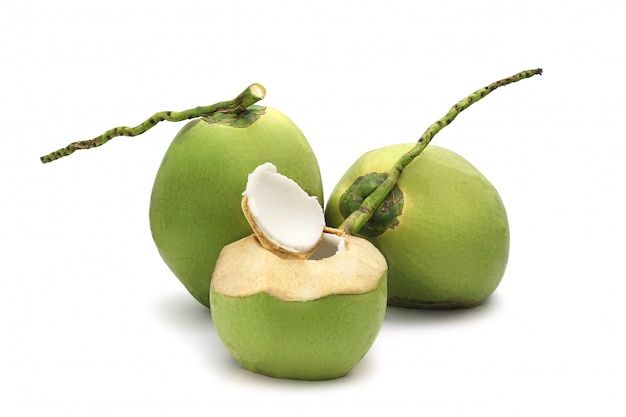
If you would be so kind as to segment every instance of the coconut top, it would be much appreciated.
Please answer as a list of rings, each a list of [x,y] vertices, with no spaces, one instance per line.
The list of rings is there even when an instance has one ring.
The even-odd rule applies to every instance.
[[[293,180],[277,172],[277,167],[270,163],[266,163],[257,167],[248,177],[246,189],[243,193],[242,207],[247,219],[260,240],[263,246],[271,250],[276,249],[283,252],[294,254],[310,254],[320,242],[325,224],[323,210],[315,196],[310,196]]]
[[[264,292],[284,301],[309,301],[335,294],[360,294],[374,290],[387,270],[387,264],[382,254],[367,240],[351,236],[340,237],[324,234],[323,242],[309,259],[287,259],[263,248],[255,236],[251,235],[224,247],[215,266],[212,279],[212,290],[224,295],[235,297],[242,297]]]

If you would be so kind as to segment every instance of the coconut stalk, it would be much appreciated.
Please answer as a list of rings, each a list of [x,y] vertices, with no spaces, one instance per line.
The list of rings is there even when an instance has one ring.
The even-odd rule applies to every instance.
[[[244,111],[248,107],[254,104],[265,97],[266,89],[260,84],[256,83],[249,86],[244,90],[234,99],[206,106],[199,106],[194,108],[181,111],[161,111],[154,114],[147,119],[142,123],[134,127],[121,126],[110,129],[98,136],[92,139],[74,142],[66,146],[39,158],[42,163],[48,163],[72,154],[77,150],[99,147],[115,137],[124,136],[133,137],[141,134],[147,131],[160,122],[164,121],[177,122],[202,117],[207,117],[219,112],[226,113],[239,113]]]
[[[368,197],[364,199],[359,208],[348,216],[340,226],[347,234],[356,235],[369,220],[386,198],[396,184],[403,170],[418,156],[425,150],[435,135],[454,120],[460,113],[498,88],[536,75],[541,75],[543,70],[540,68],[520,72],[514,75],[492,83],[472,93],[458,102],[441,118],[429,126],[419,139],[414,147],[398,159],[389,172],[386,178]]]

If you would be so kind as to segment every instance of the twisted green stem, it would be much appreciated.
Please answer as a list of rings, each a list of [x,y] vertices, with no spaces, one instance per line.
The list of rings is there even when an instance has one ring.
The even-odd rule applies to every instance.
[[[363,201],[359,209],[350,214],[340,227],[348,234],[357,234],[360,230],[369,220],[396,184],[403,170],[418,156],[422,153],[436,134],[455,119],[461,112],[493,91],[498,88],[543,73],[541,68],[523,71],[510,77],[500,80],[476,91],[454,105],[445,116],[433,123],[422,135],[415,146],[408,152],[398,159],[388,174],[387,178]]]
[[[207,106],[202,106],[178,112],[172,111],[162,111],[154,114],[142,123],[134,127],[121,126],[108,130],[99,136],[89,140],[74,142],[63,148],[57,150],[47,155],[40,157],[41,163],[47,163],[72,154],[77,150],[94,148],[102,145],[114,138],[120,136],[127,136],[131,137],[139,135],[154,127],[158,122],[165,121],[177,122],[200,117],[206,117],[219,112],[227,113],[234,112],[240,112],[264,98],[266,92],[264,87],[260,84],[252,84],[236,97],[232,100],[221,102]]]

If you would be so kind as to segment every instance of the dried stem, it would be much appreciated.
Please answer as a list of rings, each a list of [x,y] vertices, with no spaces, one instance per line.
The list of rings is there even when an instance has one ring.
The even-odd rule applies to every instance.
[[[422,153],[436,134],[456,118],[458,114],[493,91],[498,88],[543,73],[541,68],[523,71],[510,77],[500,80],[476,91],[454,105],[445,116],[433,123],[422,135],[415,146],[400,158],[395,163],[384,182],[363,201],[359,209],[350,214],[341,227],[349,234],[357,234],[368,221],[396,184],[404,168]]]
[[[48,163],[66,156],[70,155],[77,150],[94,148],[102,145],[114,138],[120,136],[127,136],[131,137],[139,135],[150,129],[158,123],[164,121],[178,122],[195,118],[209,116],[218,112],[240,112],[264,98],[265,94],[265,88],[260,84],[252,84],[247,88],[233,100],[221,102],[207,106],[202,106],[178,112],[172,111],[162,111],[154,114],[142,123],[134,127],[121,126],[108,130],[99,136],[89,140],[74,142],[65,147],[51,153],[40,158],[43,163]]]

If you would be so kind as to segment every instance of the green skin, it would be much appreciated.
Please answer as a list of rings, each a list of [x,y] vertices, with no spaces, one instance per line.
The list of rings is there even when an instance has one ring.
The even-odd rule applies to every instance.
[[[164,157],[154,183],[150,206],[150,223],[153,237],[161,255],[172,271],[199,302],[208,307],[210,283],[213,268],[222,247],[252,233],[241,209],[241,193],[245,188],[248,176],[258,165],[270,161],[275,164],[280,172],[297,182],[309,195],[316,195],[323,204],[322,184],[318,164],[314,154],[302,133],[285,115],[274,109],[255,107],[234,115],[218,114],[193,121],[184,126],[173,141]]]
[[[273,377],[307,380],[326,380],[344,376],[355,366],[371,347],[381,327],[385,313],[387,294],[386,276],[383,276],[375,290],[361,294],[332,295],[311,301],[283,301],[263,292],[245,297],[233,297],[224,295],[212,290],[210,298],[212,318],[220,337],[230,353],[245,369]]]
[[[508,257],[509,233],[506,212],[497,191],[481,173],[463,158],[449,150],[431,145],[414,162],[406,167],[397,184],[404,197],[404,206],[397,227],[388,229],[379,236],[367,238],[385,255],[389,269],[389,304],[401,306],[440,309],[470,307],[482,303],[497,287],[504,273]],[[366,153],[351,166],[331,194],[325,213],[327,224],[333,227],[341,225],[345,219],[339,209],[339,199],[358,177],[373,172],[386,172],[395,161],[412,148],[413,143],[386,147]]]

